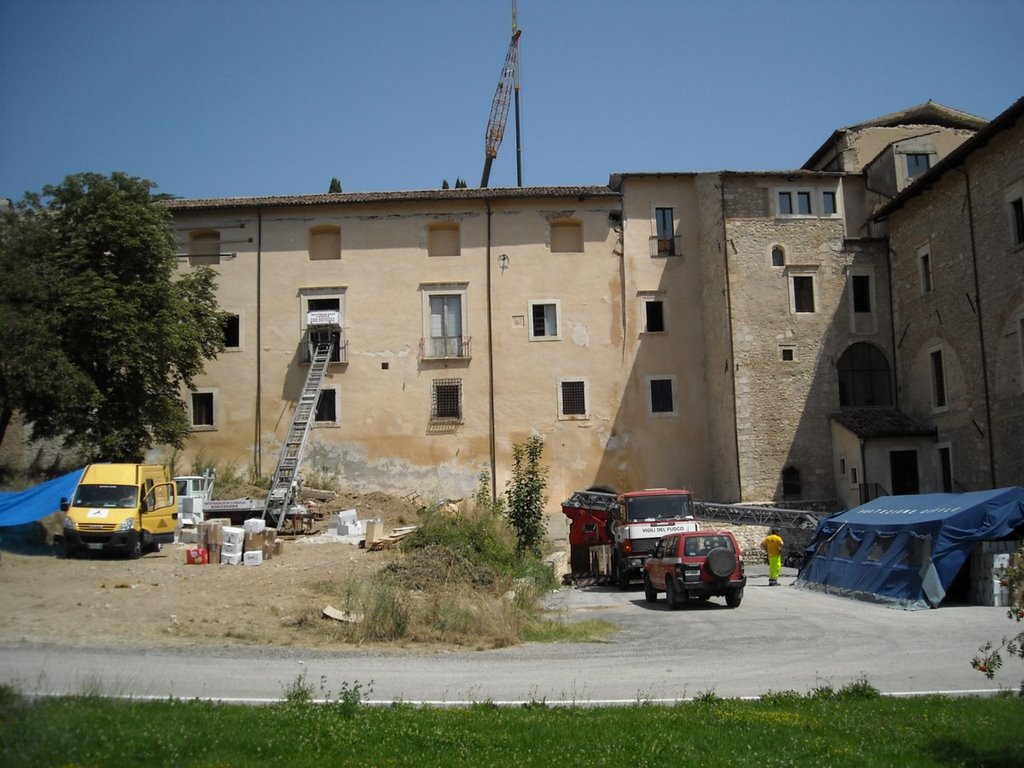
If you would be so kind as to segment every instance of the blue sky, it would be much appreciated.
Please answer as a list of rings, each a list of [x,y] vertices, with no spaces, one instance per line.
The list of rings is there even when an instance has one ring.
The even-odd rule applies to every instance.
[[[335,175],[347,192],[438,188],[444,179],[478,185],[483,165],[485,127],[511,34],[511,0],[0,0],[0,196],[18,199],[72,173],[122,171],[156,181],[159,191],[189,197],[324,193]],[[768,170],[800,166],[835,129],[930,100],[992,119],[1024,94],[1024,0],[519,0],[523,164],[525,185],[604,184],[613,171]],[[515,186],[515,129],[511,116],[489,186]]]

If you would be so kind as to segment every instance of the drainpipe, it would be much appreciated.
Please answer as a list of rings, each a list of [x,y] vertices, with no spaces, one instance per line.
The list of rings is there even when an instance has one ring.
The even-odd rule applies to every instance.
[[[964,176],[965,183],[973,276],[977,308],[976,312],[978,328],[985,409],[986,427],[990,469],[990,484],[992,488],[997,487],[996,482],[994,444],[992,429],[991,401],[988,374],[986,346],[982,312],[983,304],[980,288],[977,249],[969,174],[958,167],[951,168]]]
[[[734,344],[733,321],[731,306],[731,292],[728,249],[729,242],[726,224],[726,207],[724,190],[725,182],[725,176],[720,174],[719,178],[720,198],[720,207],[722,219],[723,247],[723,257],[725,281],[725,293],[727,313],[727,325],[729,344],[729,359],[732,364],[731,389],[732,398],[733,424],[737,487],[739,495],[738,501],[742,501],[743,496],[738,429],[738,421],[736,395],[736,370]]]
[[[257,208],[257,242],[256,313],[256,400],[255,407],[253,456],[254,468],[256,477],[261,477],[261,431],[262,367],[261,352],[262,348],[261,337],[261,322],[262,312],[261,289],[262,257],[262,209]]]
[[[492,260],[491,256],[492,240],[492,210],[488,199],[484,198],[487,218],[486,233],[486,277],[488,357],[489,435],[489,449],[491,492],[492,499],[497,499],[496,480],[496,458],[494,372],[493,333],[492,312]]]

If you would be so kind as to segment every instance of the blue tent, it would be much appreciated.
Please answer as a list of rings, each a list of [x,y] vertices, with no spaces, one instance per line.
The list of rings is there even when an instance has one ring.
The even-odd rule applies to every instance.
[[[886,496],[820,521],[795,586],[912,609],[935,607],[944,599],[955,577],[969,557],[974,543],[1019,537],[1024,531],[1024,487],[1009,487],[994,490],[964,493]]]
[[[38,520],[59,510],[61,497],[71,498],[85,469],[81,468],[72,472],[20,492],[8,492],[0,493],[0,527],[20,525]]]

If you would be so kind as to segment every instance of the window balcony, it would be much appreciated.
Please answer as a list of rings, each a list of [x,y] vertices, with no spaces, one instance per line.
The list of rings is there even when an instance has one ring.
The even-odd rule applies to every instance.
[[[420,339],[419,356],[420,361],[438,360],[469,359],[471,355],[471,337],[454,336],[456,337],[425,337]]]
[[[677,256],[682,256],[681,241],[681,237],[677,236],[666,238],[658,238],[656,235],[649,238],[650,256],[654,257]]]

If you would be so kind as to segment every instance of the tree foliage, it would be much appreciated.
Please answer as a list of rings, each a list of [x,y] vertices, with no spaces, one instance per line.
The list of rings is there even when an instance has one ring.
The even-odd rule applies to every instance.
[[[979,652],[971,661],[972,667],[983,674],[989,679],[993,679],[996,671],[1003,666],[1003,651],[1010,656],[1024,660],[1024,630],[1018,629],[1014,635],[1008,637],[1004,636],[999,644],[995,645],[990,641],[979,648]],[[1001,581],[1006,584],[1011,597],[1007,617],[1019,626],[1024,620],[1024,545],[1011,560],[1011,564],[999,574]],[[1020,694],[1024,697],[1024,680],[1019,687]]]
[[[176,252],[169,211],[153,202],[152,183],[120,173],[109,175],[86,173],[67,177],[61,185],[45,187],[42,194],[31,193],[4,214],[0,223],[0,269],[6,277],[0,286],[0,440],[14,410],[22,411],[36,438],[58,437],[93,459],[136,461],[155,443],[181,447],[190,429],[182,392],[223,347],[224,314],[217,309],[215,274],[208,266],[195,269],[175,280]]]
[[[532,435],[523,443],[514,445],[512,476],[506,483],[506,503],[508,519],[517,536],[519,553],[540,555],[540,545],[546,532],[543,512],[546,501],[546,488],[548,469],[540,464],[544,447],[543,437]]]
[[[331,194],[339,194],[343,192],[342,187],[340,181],[337,177],[332,177],[331,181],[330,181],[328,193]]]

